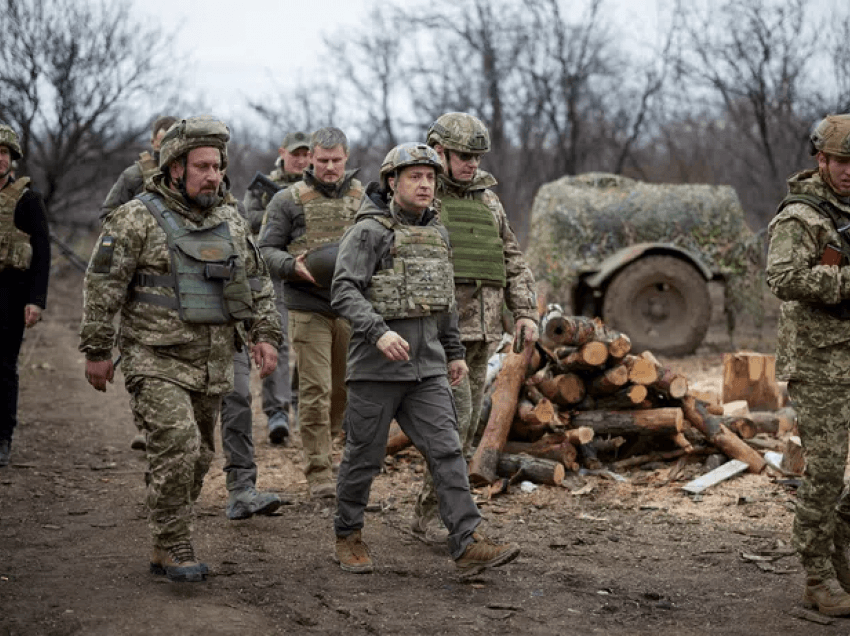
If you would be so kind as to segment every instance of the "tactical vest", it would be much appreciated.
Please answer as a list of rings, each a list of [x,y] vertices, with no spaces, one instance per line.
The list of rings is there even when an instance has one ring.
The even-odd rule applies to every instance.
[[[205,229],[193,229],[186,227],[183,218],[166,207],[161,196],[147,192],[135,198],[143,202],[165,233],[171,260],[171,274],[155,275],[138,273],[134,276],[131,300],[163,306],[178,311],[181,319],[187,323],[220,324],[251,318],[253,305],[252,288],[259,289],[260,283],[247,277],[244,265],[236,252],[227,222]],[[174,290],[174,297],[156,293],[137,291],[141,287],[167,287]]]
[[[448,246],[439,231],[433,226],[410,226],[399,224],[387,217],[372,217],[394,233],[394,244],[391,250],[392,262],[390,266],[376,272],[372,277],[367,296],[376,312],[386,320],[421,317],[448,311],[454,300],[454,282]]]
[[[440,200],[440,219],[448,230],[452,246],[454,274],[457,282],[472,283],[505,288],[507,282],[502,240],[492,210],[480,200],[447,197]]]
[[[335,243],[339,241],[347,228],[352,225],[362,197],[362,188],[359,181],[352,179],[349,188],[341,198],[328,198],[301,180],[290,188],[295,202],[303,207],[306,229],[304,234],[290,242],[287,251],[295,256],[330,243]]]
[[[776,215],[789,205],[797,203],[802,203],[812,208],[830,220],[840,238],[841,243],[840,248],[845,255],[850,253],[850,218],[830,202],[812,194],[788,194],[780,203],[777,209]],[[850,320],[850,300],[844,300],[834,305],[827,305],[817,304],[818,308],[836,318]],[[844,263],[848,260],[845,256]]]
[[[17,228],[14,223],[14,215],[17,204],[30,182],[30,178],[21,178],[7,185],[4,189],[0,190],[0,272],[7,268],[22,270],[29,269],[32,259],[32,247],[30,241],[30,235]]]
[[[159,168],[157,162],[149,152],[146,151],[139,154],[139,161],[136,162],[141,172],[144,184],[147,184],[151,178],[159,172]]]

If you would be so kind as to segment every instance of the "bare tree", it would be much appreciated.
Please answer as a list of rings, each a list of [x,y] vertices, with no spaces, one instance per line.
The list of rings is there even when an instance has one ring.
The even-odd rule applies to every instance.
[[[95,208],[91,201],[92,189],[104,179],[105,167],[122,155],[147,129],[149,121],[133,121],[127,115],[133,105],[135,112],[155,94],[164,97],[160,79],[168,59],[167,41],[157,26],[148,26],[133,19],[128,0],[95,3],[72,0],[1,0],[0,11],[0,120],[10,124],[20,134],[24,158],[21,171],[35,176],[53,221],[64,221],[75,210]]]

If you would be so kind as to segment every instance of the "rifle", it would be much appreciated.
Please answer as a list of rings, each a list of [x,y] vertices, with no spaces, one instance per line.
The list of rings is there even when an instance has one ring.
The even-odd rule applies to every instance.
[[[83,273],[86,272],[88,265],[86,261],[76,254],[76,252],[51,232],[49,235],[50,240],[58,247],[60,251],[76,269]]]
[[[247,189],[260,194],[267,194],[270,199],[279,191],[284,188],[273,181],[261,172],[257,171],[252,180],[247,187]]]

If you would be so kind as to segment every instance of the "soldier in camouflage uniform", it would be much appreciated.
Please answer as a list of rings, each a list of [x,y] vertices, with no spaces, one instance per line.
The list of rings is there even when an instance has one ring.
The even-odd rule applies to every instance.
[[[806,459],[806,471],[798,495],[792,538],[807,576],[803,601],[829,615],[850,615],[850,569],[846,555],[850,541],[850,502],[843,491],[850,422],[850,310],[850,244],[846,229],[850,223],[850,115],[828,116],[815,127],[810,140],[819,167],[795,174],[788,180],[789,192],[769,226],[767,284],[782,301],[777,344],[777,367],[780,377],[788,380],[788,392],[798,412],[798,428]]]
[[[264,376],[274,370],[281,334],[272,283],[246,222],[227,200],[221,176],[227,164],[228,128],[221,122],[208,117],[193,117],[171,127],[163,139],[159,172],[148,182],[145,193],[107,215],[86,273],[80,347],[86,358],[86,377],[95,389],[104,391],[113,378],[112,348],[117,344],[123,358],[121,364],[134,415],[147,432],[147,504],[153,543],[150,570],[176,581],[202,581],[208,568],[196,559],[191,541],[194,506],[214,454],[214,432],[222,395],[232,390],[235,342],[251,343],[251,355]],[[117,334],[112,319],[120,310],[121,320]]]
[[[112,210],[129,201],[144,191],[145,183],[148,179],[158,172],[159,151],[162,139],[169,127],[178,120],[172,116],[161,116],[155,120],[152,126],[150,143],[153,153],[147,151],[140,153],[139,159],[123,171],[109,192],[101,207],[100,219],[103,220]]]
[[[356,171],[345,171],[349,148],[346,136],[337,128],[329,127],[317,130],[311,137],[310,166],[304,173],[304,179],[275,195],[269,204],[260,237],[260,246],[272,274],[284,281],[284,301],[290,316],[291,337],[299,375],[299,424],[305,459],[305,472],[312,498],[333,498],[335,494],[332,457],[332,439],[341,431],[346,399],[344,376],[350,325],[331,308],[329,281],[317,281],[308,267],[308,256],[333,247],[351,224],[362,194],[362,185],[355,177]]]
[[[18,359],[25,329],[36,325],[46,304],[50,262],[50,243],[45,207],[41,196],[29,188],[29,178],[15,179],[12,174],[14,162],[23,156],[17,135],[9,126],[0,124],[0,467],[6,466],[10,460],[13,433],[16,426],[19,384]]]
[[[513,317],[516,339],[523,337],[527,343],[536,341],[538,316],[533,276],[525,261],[499,198],[491,189],[497,183],[494,176],[478,168],[483,155],[490,150],[489,134],[483,123],[471,114],[453,112],[441,115],[428,131],[427,142],[441,156],[445,170],[438,178],[439,215],[450,234],[461,338],[465,348],[469,374],[453,391],[457,410],[460,435],[465,455],[469,452],[480,416],[488,359],[503,335],[502,308],[506,304]],[[427,475],[417,501],[413,530],[432,543],[443,543],[447,535],[436,513],[437,505],[432,478]]]
[[[374,567],[361,534],[371,484],[383,464],[390,422],[394,417],[425,458],[436,477],[440,515],[449,529],[448,548],[463,576],[510,562],[520,551],[515,544],[496,545],[476,530],[481,518],[470,492],[449,384],[458,385],[467,372],[455,308],[452,270],[446,229],[440,225],[432,205],[437,174],[443,170],[438,154],[424,144],[408,143],[392,149],[380,168],[380,183],[370,183],[354,224],[340,244],[332,290],[332,306],[351,321],[352,333],[346,376],[349,388],[349,404],[346,413],[346,445],[337,483],[336,558],[344,571],[370,572]]]

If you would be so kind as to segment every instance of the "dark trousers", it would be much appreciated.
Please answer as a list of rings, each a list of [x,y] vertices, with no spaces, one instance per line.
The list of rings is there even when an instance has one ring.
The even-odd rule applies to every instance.
[[[0,282],[0,440],[11,440],[17,421],[17,410],[19,385],[18,368],[18,359],[24,334],[24,311],[26,303],[26,287],[21,284]]]

